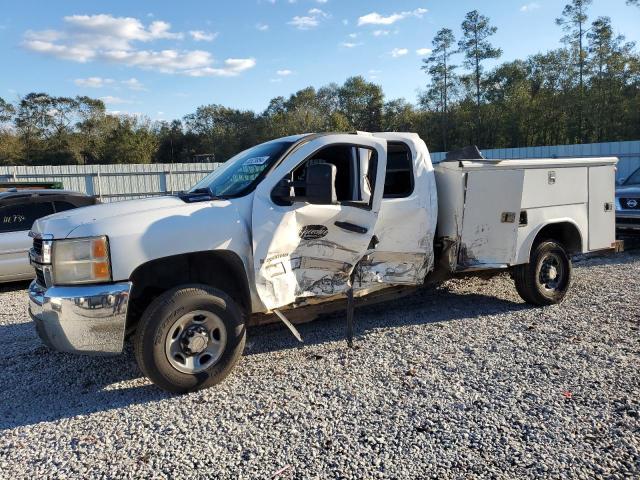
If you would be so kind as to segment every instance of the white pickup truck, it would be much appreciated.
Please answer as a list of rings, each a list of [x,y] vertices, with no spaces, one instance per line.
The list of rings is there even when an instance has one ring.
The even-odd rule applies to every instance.
[[[348,324],[352,329],[353,305],[395,297],[426,283],[462,273],[509,269],[521,298],[535,306],[559,303],[571,285],[571,255],[615,248],[614,182],[616,158],[487,161],[472,155],[450,158],[433,167],[427,147],[415,133],[359,133],[351,134],[310,134],[277,139],[243,151],[199,182],[194,188],[179,195],[99,205],[56,214],[38,220],[32,228],[33,246],[29,256],[38,276],[29,289],[30,313],[43,340],[57,350],[81,353],[119,353],[127,336],[132,335],[139,368],[155,383],[168,391],[185,392],[217,384],[234,368],[243,352],[248,324],[281,319],[297,334],[292,322],[313,318],[319,313],[346,307]]]

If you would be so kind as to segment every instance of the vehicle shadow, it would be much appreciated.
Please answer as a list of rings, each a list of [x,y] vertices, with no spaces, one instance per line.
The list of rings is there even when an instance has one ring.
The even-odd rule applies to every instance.
[[[108,357],[102,356],[81,356],[55,352],[42,345],[31,322],[0,325],[0,366],[4,380],[0,389],[0,431],[47,421],[52,421],[140,404],[152,403],[173,396],[150,384],[139,372],[129,344],[122,355]],[[392,328],[420,324],[434,324],[477,316],[527,308],[524,304],[478,294],[461,294],[449,291],[445,288],[428,288],[419,290],[414,294],[376,306],[358,308],[356,315],[356,329],[357,341],[364,339],[368,333],[380,328]],[[300,344],[279,324],[249,328],[246,355],[298,348]],[[305,345],[313,345],[342,340],[345,336],[344,313],[336,313],[299,326]]]
[[[418,325],[437,324],[485,315],[491,315],[528,309],[532,307],[524,303],[476,293],[458,293],[442,287],[425,287],[418,290],[413,294],[379,304],[359,307],[355,312],[355,341],[365,339],[368,333],[381,329]],[[288,331],[287,327],[280,322],[251,328],[248,333],[248,344],[244,355],[254,355],[292,348],[296,348],[301,345]],[[319,316],[314,322],[295,325],[303,339],[305,345],[314,345],[337,341],[346,340],[346,311]]]
[[[24,319],[18,323],[0,324],[0,369],[4,381],[0,383],[0,431],[47,421],[53,421],[140,404],[148,404],[173,397],[149,383],[138,370],[129,344],[122,355],[107,357],[81,356],[55,352],[42,345],[31,322],[27,320],[25,307]],[[488,282],[499,282],[511,290],[500,298],[483,294],[483,283],[476,281],[469,288],[445,284],[439,287],[425,287],[408,296],[376,305],[360,307],[356,311],[355,328],[356,342],[366,343],[367,335],[379,329],[392,329],[420,325],[436,327],[447,322],[503,313],[515,312],[532,308],[517,299],[510,281],[499,277]],[[281,323],[249,328],[245,355],[249,356],[297,348],[301,346]],[[338,312],[298,326],[306,347],[344,340],[346,333],[345,312]],[[610,263],[631,263],[639,261],[640,255],[635,252],[615,256],[590,259],[580,262],[587,267]],[[25,284],[0,286],[0,293],[25,289]],[[490,287],[491,293],[500,290],[493,283]]]

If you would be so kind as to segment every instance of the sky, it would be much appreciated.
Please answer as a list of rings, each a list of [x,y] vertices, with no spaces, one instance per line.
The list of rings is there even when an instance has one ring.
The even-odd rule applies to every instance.
[[[214,103],[241,109],[265,110],[271,97],[286,96],[309,85],[317,87],[358,75],[383,86],[387,99],[402,97],[413,102],[429,78],[420,70],[421,58],[428,53],[434,34],[442,27],[452,28],[458,38],[465,13],[476,8],[499,29],[491,41],[503,50],[502,62],[557,48],[563,33],[553,20],[560,15],[566,0],[494,0],[481,2],[469,0],[207,0],[154,1],[148,0],[112,0],[105,2],[80,0],[2,0],[0,19],[0,97],[11,102],[33,90],[59,96],[86,95],[102,99],[110,112],[146,115],[153,120],[180,118],[202,105]],[[625,5],[625,0],[594,0],[589,12],[591,21],[602,14],[611,17],[616,32],[623,34],[631,41],[640,42],[640,8]]]

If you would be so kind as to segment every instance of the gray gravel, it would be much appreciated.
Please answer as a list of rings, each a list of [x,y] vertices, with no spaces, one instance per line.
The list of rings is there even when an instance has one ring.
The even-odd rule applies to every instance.
[[[365,308],[357,313],[358,351],[347,350],[344,340],[344,316],[338,315],[300,327],[305,343],[302,347],[279,325],[251,330],[245,358],[230,378],[220,387],[184,396],[164,394],[139,375],[132,355],[107,358],[81,357],[51,352],[41,345],[25,312],[26,293],[14,285],[0,292],[0,364],[3,374],[0,389],[0,477],[23,478],[53,477],[256,478],[508,478],[531,477],[566,478],[627,478],[640,476],[640,252],[579,262],[569,298],[560,307],[532,308],[522,303],[506,274],[487,280],[456,280],[385,305]]]

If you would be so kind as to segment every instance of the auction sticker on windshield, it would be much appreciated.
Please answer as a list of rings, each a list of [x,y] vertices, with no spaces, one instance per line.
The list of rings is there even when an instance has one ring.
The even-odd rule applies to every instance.
[[[244,165],[262,165],[271,157],[267,156],[261,156],[257,157],[253,157],[249,158],[244,161]]]

